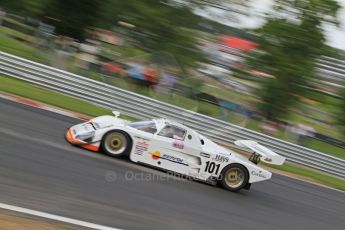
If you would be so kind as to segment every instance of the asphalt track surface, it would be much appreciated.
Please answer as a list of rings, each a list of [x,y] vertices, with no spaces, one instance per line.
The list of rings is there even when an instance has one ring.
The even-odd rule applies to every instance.
[[[251,190],[232,193],[219,188],[192,181],[178,180],[159,171],[134,164],[125,160],[114,159],[72,146],[64,140],[64,132],[70,126],[79,122],[75,119],[0,99],[0,202],[117,228],[132,229],[261,229],[269,230],[292,229],[330,230],[334,229],[345,230],[345,193],[332,190],[282,176],[276,175],[270,181],[254,184]]]

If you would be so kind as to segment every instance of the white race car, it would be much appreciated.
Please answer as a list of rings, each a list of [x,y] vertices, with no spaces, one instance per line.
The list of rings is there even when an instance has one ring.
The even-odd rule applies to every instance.
[[[237,191],[243,188],[248,190],[252,183],[271,179],[272,173],[258,166],[257,163],[261,160],[268,163],[280,165],[284,163],[285,158],[275,153],[263,146],[253,141],[247,140],[243,140],[235,141],[235,144],[240,147],[251,151],[252,155],[248,159],[237,153],[220,146],[210,140],[192,129],[176,122],[165,119],[155,119],[147,121],[131,122],[126,120],[120,119],[118,112],[113,112],[116,116],[100,116],[83,123],[75,125],[68,129],[66,136],[67,141],[93,151],[102,151],[106,154],[115,157],[128,157],[131,161],[172,172],[205,182],[214,184],[219,183],[226,189],[232,191]]]

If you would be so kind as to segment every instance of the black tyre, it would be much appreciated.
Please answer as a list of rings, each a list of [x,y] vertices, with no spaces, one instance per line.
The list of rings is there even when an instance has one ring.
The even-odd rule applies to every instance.
[[[106,133],[102,139],[101,143],[101,147],[105,154],[109,155],[110,156],[118,158],[126,156],[128,156],[129,153],[131,148],[131,141],[127,134],[123,132],[119,131],[111,131],[107,133]]]
[[[221,174],[220,183],[222,187],[230,191],[235,192],[239,191],[241,189],[247,185],[249,178],[248,172],[246,168],[243,165],[239,164],[230,164],[223,169]]]

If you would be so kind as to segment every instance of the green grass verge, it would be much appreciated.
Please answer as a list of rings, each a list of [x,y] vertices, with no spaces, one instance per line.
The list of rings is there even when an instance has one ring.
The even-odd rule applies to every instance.
[[[76,99],[72,97],[67,96],[38,87],[10,77],[0,76],[0,91],[6,92],[45,103],[49,104],[65,109],[81,113],[92,116],[97,116],[107,114],[111,114],[111,110],[103,108],[87,102]]]
[[[4,76],[0,76],[0,91],[11,93],[20,96],[35,100],[49,104],[72,111],[81,113],[92,116],[97,116],[107,114],[111,114],[111,110],[103,108],[90,103],[80,100],[39,87],[26,83],[26,82],[9,77]],[[332,176],[327,175],[310,169],[289,164],[286,164],[282,166],[276,166],[266,165],[273,168],[307,177],[319,183],[345,191],[345,181]],[[124,118],[132,120],[134,119],[127,116],[120,115]]]
[[[21,42],[15,39],[4,34],[0,34],[0,51],[6,52],[15,55],[35,61],[46,64],[47,62],[48,64],[47,54],[45,54],[33,47],[23,42]]]
[[[345,180],[340,179],[336,177],[326,174],[307,168],[298,166],[291,164],[285,164],[281,166],[276,166],[265,164],[266,166],[280,170],[287,172],[288,172],[312,179],[314,181],[324,185],[344,191],[345,191]]]
[[[309,139],[305,142],[304,146],[317,150],[321,152],[327,153],[330,155],[343,159],[345,159],[345,149],[329,144],[315,139]]]
[[[35,29],[34,27],[30,26],[19,21],[15,19],[7,17],[5,17],[4,20],[12,23],[17,25],[18,26],[19,26],[28,30],[34,31]]]
[[[14,30],[10,28],[2,26],[0,26],[0,33],[3,33],[10,36],[23,40],[27,42],[31,42],[30,43],[34,42],[35,38],[33,36],[25,34],[16,30]]]

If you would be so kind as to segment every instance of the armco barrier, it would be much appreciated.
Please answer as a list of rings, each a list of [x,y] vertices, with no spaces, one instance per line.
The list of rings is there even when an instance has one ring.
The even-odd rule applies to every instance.
[[[123,113],[140,119],[144,119],[156,117],[166,117],[181,122],[205,135],[209,137],[218,143],[227,146],[232,146],[233,141],[237,139],[248,139],[255,140],[284,156],[291,162],[331,174],[345,179],[345,160],[340,159],[326,154],[280,140],[272,137],[237,126],[227,122],[210,117],[140,95],[97,81],[64,71],[21,58],[2,52],[0,52],[0,72],[8,76],[10,76],[47,88],[91,102],[104,107],[119,111]]]

